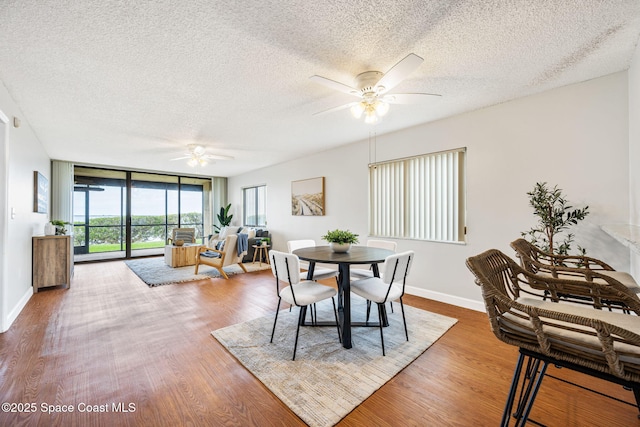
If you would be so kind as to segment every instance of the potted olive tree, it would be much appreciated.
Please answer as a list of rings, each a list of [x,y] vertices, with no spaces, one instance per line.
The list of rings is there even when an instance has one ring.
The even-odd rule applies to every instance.
[[[541,249],[549,254],[568,255],[574,238],[574,234],[566,232],[569,228],[585,218],[589,214],[587,206],[580,209],[574,209],[568,202],[562,194],[562,190],[556,186],[549,188],[546,182],[537,183],[532,191],[527,193],[530,205],[533,209],[538,221],[537,225],[526,232],[521,232],[522,236]],[[584,255],[586,250],[578,245],[578,251]]]
[[[331,249],[335,252],[346,252],[350,249],[352,244],[358,243],[358,234],[353,233],[348,230],[341,230],[337,229],[332,231],[328,231],[325,235],[321,237],[325,241],[329,242]]]

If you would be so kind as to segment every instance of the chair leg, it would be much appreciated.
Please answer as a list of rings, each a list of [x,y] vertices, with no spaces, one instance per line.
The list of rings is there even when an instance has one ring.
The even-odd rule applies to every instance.
[[[315,326],[317,321],[317,315],[314,316],[314,313],[316,308],[315,304],[310,304],[312,305],[307,306],[307,312],[309,313],[310,317],[310,324]],[[306,313],[305,315],[305,322],[306,320]]]
[[[315,302],[313,305],[312,312],[312,323],[313,325],[317,325],[317,310]]]
[[[542,366],[539,371],[540,372],[536,371],[530,380],[532,384],[535,379],[534,387],[529,387],[527,394],[529,397],[523,412],[522,416],[515,425],[518,426],[523,426],[527,423],[528,417],[533,406],[536,397],[540,387],[548,366],[548,362],[542,362]]]
[[[334,298],[332,296],[332,301],[334,313],[339,339],[339,342],[342,343],[342,338],[340,326],[337,314],[336,306]]]
[[[295,359],[297,349],[297,345],[299,336],[300,326],[304,319],[303,318],[303,311],[304,313],[303,307],[300,307],[300,310],[299,319],[297,323],[296,338],[295,336],[294,350],[292,360],[293,362]]]
[[[384,357],[385,355],[385,350],[383,332],[383,326],[382,311],[382,307],[384,304],[377,303],[379,322],[379,327],[381,339],[382,351]]]
[[[502,427],[508,427],[510,415],[512,410],[515,396],[517,389],[518,384],[525,356],[523,354],[519,354],[518,360],[515,368],[509,392],[503,413],[502,419],[500,425]]]
[[[389,301],[390,305],[391,312],[394,313],[393,305],[393,301]]]
[[[229,278],[225,271],[221,268],[223,267],[215,267],[225,279],[228,279]]]
[[[278,316],[280,304],[281,302],[281,298],[279,298],[275,315],[274,323],[272,331],[270,343],[271,342],[272,344],[275,331],[276,324]]]
[[[372,301],[368,300],[366,302],[366,321],[368,324],[370,316],[371,302]]]
[[[406,338],[407,341],[409,341],[408,332],[405,314],[402,298],[401,296],[400,301],[400,302],[402,314],[404,326]]]
[[[640,389],[634,387],[632,390],[634,394],[636,401],[636,406],[640,411]],[[640,418],[640,415],[638,415],[638,418]]]
[[[524,426],[527,421],[543,379],[547,369],[548,363],[537,359],[529,358],[523,380],[521,386],[522,387],[518,401],[515,413],[511,414],[523,366],[524,360],[526,356],[520,353],[515,369],[508,397],[503,414],[501,425],[503,427],[508,427],[511,415],[517,420],[515,426]]]
[[[512,416],[517,419],[521,417],[524,410],[524,406],[527,399],[531,392],[533,381],[532,379],[538,371],[541,361],[528,356],[526,359],[526,365],[522,377],[519,396],[517,401],[519,402],[518,406]]]

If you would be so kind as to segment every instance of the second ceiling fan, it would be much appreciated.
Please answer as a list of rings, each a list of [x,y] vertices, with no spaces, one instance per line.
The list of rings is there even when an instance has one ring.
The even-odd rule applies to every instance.
[[[316,75],[312,76],[310,80],[335,90],[359,97],[360,100],[328,109],[314,114],[324,114],[350,108],[354,117],[359,118],[364,114],[366,123],[376,123],[378,118],[386,114],[389,108],[389,104],[411,104],[423,102],[428,96],[442,96],[438,94],[424,93],[400,93],[390,94],[389,91],[402,81],[425,60],[412,52],[396,64],[386,74],[378,71],[367,71],[360,74],[355,78],[355,88],[327,78]]]

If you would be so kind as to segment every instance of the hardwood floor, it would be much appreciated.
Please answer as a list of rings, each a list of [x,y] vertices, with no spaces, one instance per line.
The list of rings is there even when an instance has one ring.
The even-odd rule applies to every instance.
[[[44,290],[34,295],[8,332],[0,335],[0,394],[2,402],[22,404],[22,413],[0,412],[0,426],[36,425],[175,426],[304,426],[303,422],[238,363],[210,334],[212,330],[273,313],[276,305],[275,286],[270,271],[235,275],[228,280],[218,279],[149,288],[122,261],[76,265],[71,288],[67,290]],[[499,424],[518,349],[502,344],[491,334],[485,314],[407,295],[406,304],[457,318],[459,322],[427,351],[340,422],[339,426],[494,426]],[[530,417],[547,426],[640,426],[636,408],[552,378],[546,378]],[[614,385],[565,370],[550,369],[550,374],[575,381],[628,402],[634,402],[632,393]],[[72,405],[74,412],[62,412],[64,405]]]

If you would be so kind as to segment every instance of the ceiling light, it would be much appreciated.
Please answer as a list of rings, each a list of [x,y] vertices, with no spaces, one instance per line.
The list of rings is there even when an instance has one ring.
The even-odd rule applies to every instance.
[[[389,104],[381,100],[374,94],[365,94],[363,100],[353,105],[350,110],[354,118],[360,119],[364,113],[365,119],[365,123],[370,124],[376,123],[380,117],[384,116],[389,111]]]
[[[366,106],[366,102],[362,101],[355,104],[351,107],[351,112],[354,118],[359,119],[362,115],[365,110]]]
[[[375,107],[375,110],[378,116],[382,117],[383,116],[388,112],[389,108],[389,104],[385,102],[381,101],[377,101],[377,103]]]
[[[378,120],[378,115],[377,115],[374,107],[370,105],[366,108],[365,115],[365,123],[369,124],[373,124],[377,122]]]

